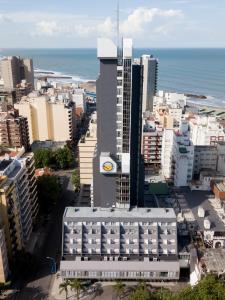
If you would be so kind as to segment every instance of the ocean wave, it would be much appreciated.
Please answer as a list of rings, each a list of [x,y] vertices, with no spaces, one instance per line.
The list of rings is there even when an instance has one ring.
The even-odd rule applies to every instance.
[[[56,71],[41,69],[35,68],[34,72],[35,74],[39,74],[48,77],[49,81],[53,81],[71,83],[77,83],[82,82],[93,81],[93,79],[86,79],[81,77],[77,75],[71,75]],[[48,74],[49,76],[49,77],[47,76]]]

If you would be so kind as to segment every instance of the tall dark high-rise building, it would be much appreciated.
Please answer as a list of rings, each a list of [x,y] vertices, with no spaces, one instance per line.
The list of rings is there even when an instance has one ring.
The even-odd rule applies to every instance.
[[[142,85],[142,66],[137,64],[132,63],[132,39],[123,39],[123,45],[121,50],[117,49],[116,45],[110,40],[106,39],[99,39],[98,44],[98,57],[100,61],[100,74],[97,83],[97,109],[98,113],[97,124],[97,150],[93,162],[93,205],[103,207],[114,207],[127,208],[135,206],[143,206],[143,197],[142,193],[143,189],[143,178],[141,154],[141,129]]]
[[[142,55],[141,58],[140,62],[143,67],[143,87],[142,106],[142,110],[143,112],[148,111],[153,111],[153,100],[155,95],[157,91],[158,71],[158,60],[151,55]]]

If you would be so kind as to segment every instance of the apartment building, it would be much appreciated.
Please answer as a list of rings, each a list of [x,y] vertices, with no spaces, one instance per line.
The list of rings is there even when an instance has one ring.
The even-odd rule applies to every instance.
[[[0,199],[1,203],[0,212],[1,217],[2,225],[4,229],[4,233],[6,242],[8,257],[11,258],[15,254],[17,250],[21,250],[23,246],[22,225],[21,227],[19,204],[16,187],[15,183],[11,180],[6,177],[8,176],[0,176]],[[0,165],[2,167],[2,161]]]
[[[142,152],[144,159],[145,166],[145,170],[155,168],[153,169],[159,170],[161,167],[161,159],[162,145],[163,129],[162,125],[153,118],[149,118],[145,120],[145,123],[143,127],[142,140]]]
[[[0,226],[0,281],[1,283],[5,283],[7,281],[9,274],[9,269],[8,260],[6,244],[4,230],[1,224]]]
[[[20,149],[20,151],[14,153],[14,157],[8,153],[1,157],[0,164],[0,175],[6,177],[6,181],[5,183],[7,192],[9,188],[10,197],[6,197],[9,193],[4,192],[5,195],[4,200],[4,204],[2,208],[5,208],[4,217],[3,219],[4,225],[8,223],[8,225],[12,217],[12,222],[16,222],[15,226],[19,241],[18,247],[26,247],[28,244],[32,230],[33,224],[37,215],[38,209],[37,197],[36,180],[34,176],[34,160],[32,152],[29,154],[25,153],[24,149]],[[6,240],[9,240],[10,232],[6,236]],[[7,210],[7,206],[11,206],[11,210]]]
[[[17,84],[20,84],[22,80],[26,80],[26,82],[31,84],[34,89],[34,78],[33,63],[32,59],[23,59],[19,57],[13,56],[9,57],[7,57],[1,60],[1,75],[3,79],[4,83],[4,89],[9,90],[13,90],[15,89]]]
[[[97,140],[97,114],[93,113],[90,118],[89,127],[85,136],[81,137],[81,138],[78,145],[79,153],[79,158],[80,180],[80,184],[82,185],[86,185],[91,186],[93,179],[93,161],[94,153],[96,148]]]
[[[199,176],[201,171],[204,169],[213,170],[214,172],[217,168],[217,161],[218,157],[217,148],[216,146],[195,146],[194,149],[194,174],[195,176]]]
[[[68,207],[65,211],[63,219],[63,244],[62,248],[63,258],[60,269],[63,278],[73,278],[106,279],[111,280],[120,279],[127,280],[131,279],[136,280],[140,279],[157,280],[177,280],[179,277],[179,272],[180,268],[178,260],[177,245],[177,229],[176,216],[173,209],[153,208],[137,208],[125,210],[108,208],[92,208],[84,207],[80,208]]]
[[[54,97],[50,97],[47,95],[41,95],[38,93],[33,93],[28,96],[23,98],[19,103],[15,104],[15,108],[19,110],[20,115],[27,118],[28,122],[29,131],[30,137],[30,143],[33,143],[35,141],[41,141],[50,140],[58,142],[68,141],[72,141],[74,136],[76,123],[75,120],[75,107],[72,101],[68,101],[60,100]]]
[[[189,137],[188,124],[186,123],[182,123],[179,130],[176,131],[171,129],[165,129],[162,142],[162,171],[164,176],[167,180],[171,180],[174,184],[174,185],[178,187],[183,186],[188,186],[189,182],[192,180],[194,164],[194,147],[191,142]]]
[[[28,123],[27,118],[20,116],[19,117],[18,111],[17,111],[13,109],[7,111],[7,108],[6,111],[0,111],[0,144],[3,146],[14,148],[14,147],[19,148],[24,147],[26,151],[30,148],[29,135]]]
[[[16,102],[19,102],[22,98],[22,97],[26,96],[33,91],[33,85],[31,83],[27,83],[26,80],[22,80],[21,83],[16,85],[15,92],[16,98]]]
[[[154,110],[155,108],[155,107],[164,105],[173,107],[175,106],[179,107],[183,109],[186,107],[187,103],[187,96],[183,94],[170,92],[165,92],[161,90],[160,90],[154,98]]]
[[[196,145],[216,145],[217,143],[225,140],[225,135],[224,130],[221,124],[217,121],[216,117],[206,116],[196,116],[195,118],[191,118],[189,122],[190,126],[190,138],[193,144]]]
[[[155,95],[157,91],[158,71],[158,60],[151,55],[142,55],[140,59],[140,64],[142,65],[143,69],[143,80],[142,101],[142,112],[148,111],[152,112],[153,110],[153,100]]]

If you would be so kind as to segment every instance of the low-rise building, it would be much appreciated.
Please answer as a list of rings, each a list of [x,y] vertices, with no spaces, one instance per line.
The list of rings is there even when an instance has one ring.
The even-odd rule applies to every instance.
[[[180,269],[178,258],[177,241],[177,225],[175,213],[173,209],[156,208],[136,208],[127,210],[123,210],[114,208],[99,208],[79,207],[81,208],[67,207],[63,217],[63,238],[62,251],[63,259],[60,265],[61,274],[63,278],[83,278],[108,280],[123,279],[131,279],[135,280],[139,279],[158,280],[178,280]]]

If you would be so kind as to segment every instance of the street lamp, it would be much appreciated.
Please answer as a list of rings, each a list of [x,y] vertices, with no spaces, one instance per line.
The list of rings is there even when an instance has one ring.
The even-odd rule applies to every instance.
[[[45,258],[51,260],[52,264],[51,273],[54,274],[56,273],[56,262],[54,258],[52,257],[48,257],[50,256],[47,257]]]

